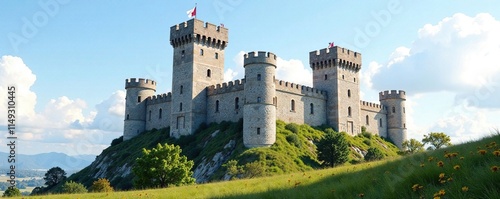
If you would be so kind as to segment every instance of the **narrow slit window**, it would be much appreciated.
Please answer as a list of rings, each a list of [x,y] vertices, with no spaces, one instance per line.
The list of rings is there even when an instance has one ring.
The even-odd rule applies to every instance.
[[[138,96],[138,102],[141,102],[141,96]]]
[[[183,94],[183,85],[181,85],[180,88],[180,94]]]
[[[217,100],[216,103],[215,112],[219,112],[219,100]]]
[[[257,135],[260,135],[260,130],[262,129],[258,128],[257,129]]]
[[[260,81],[261,81],[261,74],[257,74],[257,80]]]
[[[159,112],[159,119],[163,118],[162,117],[162,109],[160,107]]]
[[[352,116],[351,107],[348,107],[348,117],[351,117]]]
[[[312,103],[310,103],[310,114],[314,114],[314,104]]]
[[[382,127],[383,127],[382,119],[379,119],[379,126]]]
[[[200,55],[203,56],[204,54],[204,50],[202,49],[200,49]]]
[[[291,103],[291,111],[295,111],[295,102],[292,98]]]
[[[368,127],[369,123],[369,117],[370,116],[366,115],[366,124]]]
[[[235,109],[239,109],[239,99],[237,96],[235,99]]]
[[[181,103],[180,102],[179,111],[182,111],[183,109],[183,104]]]
[[[215,59],[217,59],[219,58],[219,54],[217,53],[215,53],[215,57],[214,55]]]
[[[395,111],[395,107],[392,107],[392,113],[393,113],[397,112]]]
[[[207,77],[211,77],[211,70],[209,68],[207,71]]]

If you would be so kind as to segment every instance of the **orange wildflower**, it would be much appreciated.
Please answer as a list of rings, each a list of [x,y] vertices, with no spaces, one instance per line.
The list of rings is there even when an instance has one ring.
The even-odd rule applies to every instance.
[[[456,165],[453,167],[455,170],[459,170],[460,169],[460,165]]]
[[[442,167],[444,166],[444,163],[441,161],[440,160],[437,164],[437,166]]]
[[[463,186],[462,189],[463,192],[466,192],[470,189],[466,186]]]
[[[499,168],[498,166],[492,166],[491,168],[492,172],[497,172]]]
[[[494,155],[498,157],[500,156],[500,150],[497,150],[493,152],[493,156]]]
[[[482,155],[485,155],[486,154],[486,150],[479,150],[478,153]]]
[[[430,162],[432,162],[434,158],[435,157],[429,157],[428,160]]]

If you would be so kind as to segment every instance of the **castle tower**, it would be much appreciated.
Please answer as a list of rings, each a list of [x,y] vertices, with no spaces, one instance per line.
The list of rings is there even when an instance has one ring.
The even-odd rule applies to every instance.
[[[202,123],[206,122],[206,103],[207,99],[206,90],[207,86],[223,82],[224,78],[224,50],[228,42],[228,31],[226,28],[203,22],[197,19],[192,19],[188,21],[171,27],[170,32],[170,42],[174,49],[173,56],[172,96],[171,115],[171,136],[178,137],[182,135],[191,135]]]
[[[351,135],[355,135],[361,133],[360,114],[359,77],[359,72],[362,63],[361,54],[338,46],[333,47],[310,52],[310,66],[313,71],[313,87],[327,92],[328,97],[327,106],[327,119],[328,125],[332,126],[337,131],[342,132],[346,132]]]
[[[146,121],[146,99],[149,97],[154,95],[156,90],[156,82],[151,80],[146,79],[142,79],[130,78],[132,79],[127,79],[125,83],[126,95],[125,117],[124,124],[124,132],[123,139],[128,140],[136,136],[141,132],[145,131]]]
[[[274,84],[276,65],[276,55],[269,52],[268,53],[259,51],[258,53],[250,52],[244,56],[245,79],[244,88],[244,92],[245,98],[243,114],[243,142],[246,147],[258,147],[269,146],[275,143],[276,139],[276,107],[273,102],[275,95],[275,84]]]
[[[389,91],[379,92],[379,98],[380,102],[384,107],[387,111],[387,127],[388,137],[402,150],[402,144],[407,138],[406,117],[405,108],[405,104],[406,98],[405,91],[399,90],[400,91],[393,90]]]

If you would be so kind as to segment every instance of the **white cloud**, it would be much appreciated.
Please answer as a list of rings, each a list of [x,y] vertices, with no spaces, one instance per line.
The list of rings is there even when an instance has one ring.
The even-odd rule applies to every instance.
[[[123,124],[125,109],[125,99],[126,93],[122,90],[118,90],[112,94],[109,98],[101,102],[100,104],[96,105],[97,113],[96,111],[92,122],[89,128],[118,132],[123,132]]]

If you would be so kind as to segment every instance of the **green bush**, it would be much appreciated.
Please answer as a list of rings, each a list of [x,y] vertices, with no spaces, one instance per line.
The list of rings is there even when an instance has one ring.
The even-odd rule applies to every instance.
[[[371,146],[371,140],[367,139],[366,139],[362,141],[364,142],[363,143],[369,146]]]
[[[285,128],[285,129],[289,130],[294,133],[296,134],[298,133],[300,128],[299,125],[298,125],[294,123],[290,123],[286,125]]]
[[[365,156],[365,160],[368,161],[380,160],[381,159],[384,157],[383,153],[377,148],[371,147],[373,148],[369,148],[367,154]]]
[[[290,134],[286,136],[287,143],[288,141],[291,144],[296,146],[297,147],[301,147],[302,145],[300,140],[297,134]]]
[[[19,189],[15,187],[10,187],[3,193],[3,197],[16,197],[21,196],[21,193]]]
[[[371,139],[372,138],[372,134],[368,132],[364,131],[363,133],[362,131],[362,136],[367,137],[365,138]]]
[[[71,194],[78,193],[87,193],[87,190],[83,184],[72,181],[67,181],[62,187],[62,189],[63,193],[67,193]]]

